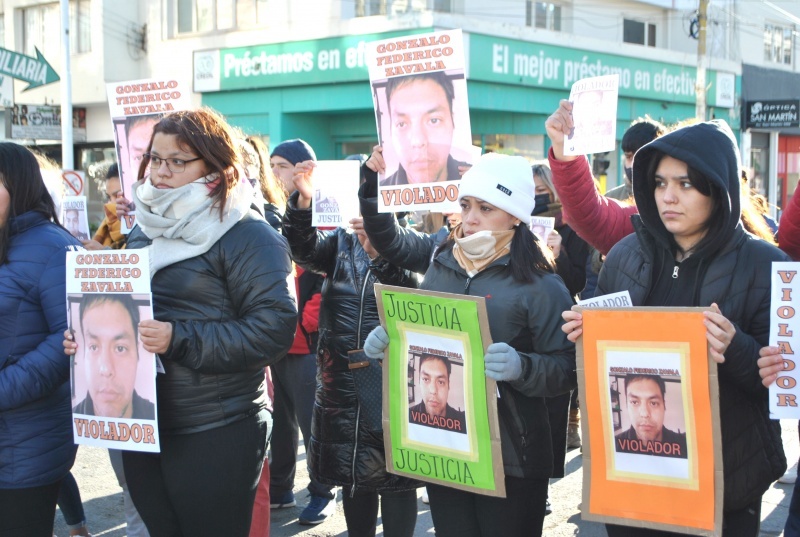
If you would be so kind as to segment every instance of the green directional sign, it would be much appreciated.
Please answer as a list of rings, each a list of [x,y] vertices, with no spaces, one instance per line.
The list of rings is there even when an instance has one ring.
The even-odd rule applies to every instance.
[[[11,50],[0,48],[0,73],[29,83],[28,87],[24,91],[37,87],[59,81],[61,79],[43,56],[39,50],[35,47],[36,57],[27,56]]]

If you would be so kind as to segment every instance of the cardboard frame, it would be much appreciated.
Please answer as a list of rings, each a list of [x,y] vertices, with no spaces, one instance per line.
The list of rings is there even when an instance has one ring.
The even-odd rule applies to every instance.
[[[384,364],[382,417],[387,468],[388,472],[484,495],[505,497],[505,478],[501,452],[496,383],[484,374],[484,351],[492,343],[484,298],[375,284],[375,291],[380,319],[389,336],[390,343],[386,350]],[[456,412],[451,407],[443,420],[424,411],[430,403],[417,400],[415,376],[429,382],[427,370],[424,378],[421,372],[422,355],[446,357],[449,362],[447,407],[463,402],[464,412]]]
[[[583,438],[583,477],[582,517],[586,520],[705,536],[721,536],[722,530],[723,478],[717,364],[709,357],[703,313],[707,308],[637,308],[590,309],[575,307],[583,316],[583,333],[577,344],[576,352]],[[662,379],[662,385],[678,383],[666,391],[662,424],[667,429],[669,419],[678,422],[682,413],[686,431],[683,442],[656,441],[624,440],[636,432],[631,421],[630,432],[622,427],[624,381],[615,387],[612,377],[623,378],[627,373],[656,375]],[[668,431],[674,440],[682,435]]]

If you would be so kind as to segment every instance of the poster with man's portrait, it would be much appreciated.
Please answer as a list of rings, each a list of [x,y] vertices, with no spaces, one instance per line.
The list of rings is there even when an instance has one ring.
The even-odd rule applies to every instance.
[[[619,74],[614,74],[582,79],[573,84],[570,94],[570,100],[573,105],[572,115],[574,123],[573,131],[568,135],[564,142],[564,154],[569,155],[581,155],[604,152],[613,151],[616,145],[616,127],[619,80]]]
[[[379,211],[384,212],[423,210],[446,212],[455,211],[461,173],[459,169],[472,163],[476,153],[473,147],[467,93],[463,39],[461,29],[400,37],[368,43],[367,58],[379,140],[386,165],[386,172],[379,175]]]
[[[136,183],[143,158],[149,147],[154,127],[163,116],[174,111],[191,109],[191,88],[188,83],[167,79],[141,79],[106,84],[107,93],[121,178],[122,192],[127,201],[133,201],[133,185]],[[121,231],[127,234],[135,224],[135,209],[131,214],[121,220]],[[149,175],[149,170],[144,170],[144,176]]]
[[[484,375],[484,350],[491,342],[484,298],[416,290],[376,284],[379,315],[390,339],[383,365],[383,424],[387,471],[434,483],[487,495],[505,497],[504,471],[500,449],[496,383]]]
[[[62,224],[72,236],[81,241],[85,241],[91,239],[87,213],[87,200],[86,196],[64,196],[60,206],[60,219]]]
[[[583,333],[577,343],[578,378],[583,430],[584,479],[582,517],[587,520],[700,535],[721,535],[722,507],[722,461],[716,364],[708,355],[703,308],[579,308],[583,316]]]
[[[73,434],[76,443],[118,449],[152,452],[159,452],[155,382],[156,372],[156,357],[144,349],[139,336],[139,322],[153,319],[152,296],[150,292],[148,250],[73,251],[67,254],[67,312],[68,328],[78,346],[76,353],[71,356],[71,382],[73,417]]]

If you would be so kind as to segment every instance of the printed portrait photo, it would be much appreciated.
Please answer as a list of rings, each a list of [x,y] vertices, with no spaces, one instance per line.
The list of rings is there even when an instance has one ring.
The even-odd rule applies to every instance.
[[[693,457],[687,441],[688,411],[683,397],[682,354],[655,347],[635,350],[607,349],[606,354],[608,396],[604,403],[609,421],[609,429],[604,434],[609,447],[613,442],[613,471],[644,476],[689,479],[690,475],[689,460]]]
[[[373,97],[378,118],[379,134],[387,170],[380,182],[380,186],[390,186],[460,180],[458,166],[471,162],[472,147],[471,130],[465,80],[462,69],[455,71],[436,71],[390,78],[373,82]]]
[[[138,325],[141,320],[151,318],[149,296],[145,295],[103,293],[97,294],[68,295],[69,324],[78,345],[71,371],[73,413],[92,416],[141,420],[155,420],[155,361],[152,354],[145,352],[139,339]]]

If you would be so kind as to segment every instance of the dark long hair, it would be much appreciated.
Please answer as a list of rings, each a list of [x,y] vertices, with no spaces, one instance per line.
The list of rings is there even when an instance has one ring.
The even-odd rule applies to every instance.
[[[687,174],[695,189],[703,195],[711,198],[712,204],[712,210],[704,225],[707,234],[691,249],[692,253],[703,251],[706,247],[713,246],[708,253],[712,253],[723,244],[713,244],[719,242],[721,237],[726,237],[726,220],[724,212],[724,205],[721,201],[724,195],[720,187],[713,183],[705,176],[691,166],[687,164]],[[655,177],[658,166],[666,154],[657,150],[651,157],[647,171],[647,179],[648,197],[653,197],[653,203],[655,207]],[[682,250],[671,233],[667,232],[672,252],[690,253]]]
[[[8,220],[0,226],[0,265],[5,264],[7,259],[10,236],[8,221],[27,212],[34,211],[41,213],[47,218],[58,224],[58,218],[56,212],[55,205],[42,177],[38,162],[33,153],[23,146],[9,142],[0,142],[0,181],[8,193],[10,199],[9,203]]]
[[[228,198],[240,179],[236,165],[241,162],[233,131],[220,114],[208,108],[201,108],[196,110],[178,111],[166,115],[155,125],[152,136],[148,145],[147,154],[151,152],[154,136],[158,133],[176,136],[179,145],[182,149],[195,154],[203,159],[210,173],[218,173],[219,180],[208,196],[213,199],[220,212],[220,219],[224,215],[225,205]],[[149,156],[144,156],[139,169],[138,180],[143,179],[150,164]]]
[[[551,250],[542,243],[525,224],[521,224],[514,228],[515,232],[510,245],[510,258],[508,266],[508,270],[513,280],[518,283],[532,283],[536,276],[548,273],[555,273],[555,261]],[[452,248],[455,242],[454,235],[460,227],[460,223],[449,235],[437,250],[436,257],[442,252]]]
[[[278,208],[282,211],[285,211],[287,195],[283,187],[282,182],[278,181],[271,170],[268,148],[262,139],[256,136],[250,136],[244,139],[253,147],[258,157],[259,163],[259,185],[265,200]]]

